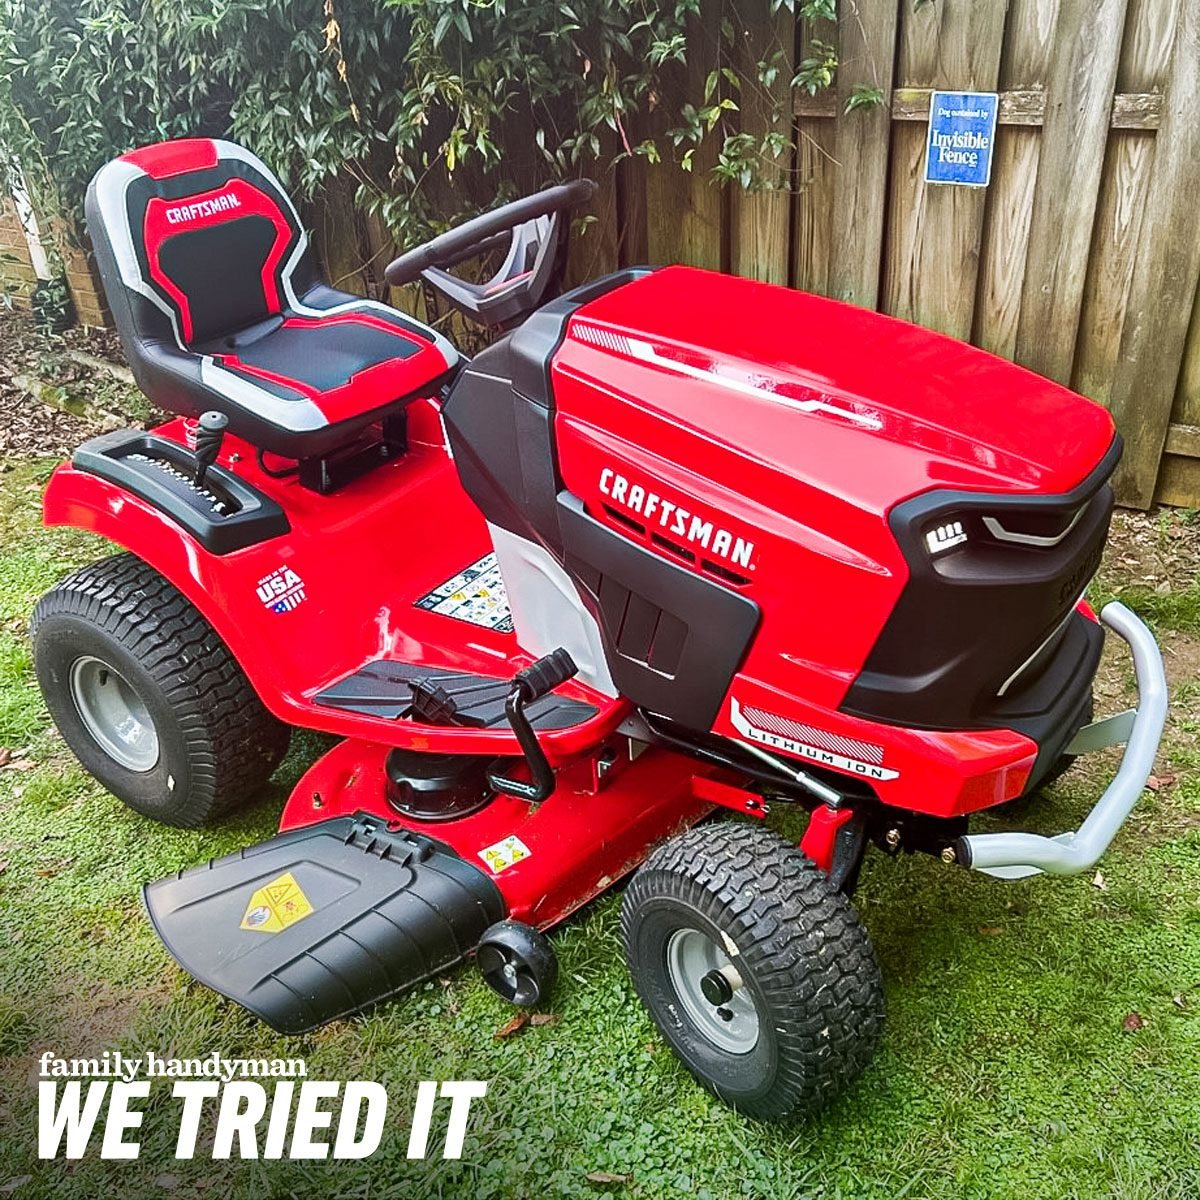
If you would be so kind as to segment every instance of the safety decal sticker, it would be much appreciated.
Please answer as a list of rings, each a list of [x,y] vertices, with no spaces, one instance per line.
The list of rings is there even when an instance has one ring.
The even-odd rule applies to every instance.
[[[479,856],[484,860],[494,875],[498,874],[518,862],[531,856],[531,851],[517,836],[511,835],[501,841],[490,846],[479,852]]]
[[[415,603],[416,607],[468,622],[474,625],[507,633],[513,632],[513,623],[502,578],[495,553],[490,553],[445,582]]]
[[[316,911],[290,872],[257,889],[252,896],[241,923],[240,929],[264,933],[279,933]]]
[[[290,567],[282,566],[260,579],[256,587],[257,596],[268,610],[275,613],[284,613],[297,608],[306,598],[305,585],[300,576]]]

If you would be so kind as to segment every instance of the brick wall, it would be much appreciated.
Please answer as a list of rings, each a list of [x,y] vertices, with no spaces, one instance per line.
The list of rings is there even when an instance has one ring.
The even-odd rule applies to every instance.
[[[37,282],[27,243],[14,202],[9,196],[0,193],[0,293],[9,296],[17,307],[27,309],[31,293]],[[91,326],[110,327],[112,322],[103,298],[103,292],[90,251],[72,245],[68,238],[60,236],[53,239],[62,251],[67,278],[80,322]]]
[[[0,193],[0,293],[10,298],[18,307],[28,308],[30,295],[37,282],[24,233],[14,204],[10,197]]]
[[[102,287],[86,237],[81,237],[86,249],[77,247],[62,238],[66,276],[74,301],[79,321],[84,324],[101,327],[112,327],[112,319],[104,300]]]

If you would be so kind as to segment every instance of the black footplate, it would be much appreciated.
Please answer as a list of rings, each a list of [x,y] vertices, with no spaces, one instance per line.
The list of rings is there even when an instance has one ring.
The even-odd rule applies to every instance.
[[[211,552],[220,556],[289,532],[290,526],[285,513],[275,502],[225,468],[210,465],[201,485],[195,484],[196,456],[182,444],[137,430],[121,430],[89,440],[77,449],[72,459],[74,468],[108,480],[164,512]]]
[[[391,831],[377,819],[360,812],[283,834],[237,853],[145,886],[144,900],[157,933],[175,960],[200,982],[244,1006],[280,1033],[301,1033],[400,994],[463,960],[476,946],[487,927],[507,916],[505,903],[491,878],[440,842],[418,834]]]
[[[423,723],[485,728],[508,725],[505,706],[513,680],[459,673],[390,660],[376,660],[315,697],[318,704],[389,718],[408,716]],[[564,698],[551,692],[526,704],[525,712],[533,728],[540,730],[557,730],[580,724],[596,716],[598,709],[585,702]]]

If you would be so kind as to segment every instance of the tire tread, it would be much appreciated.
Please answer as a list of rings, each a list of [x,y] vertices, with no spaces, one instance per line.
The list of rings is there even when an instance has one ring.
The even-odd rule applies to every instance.
[[[51,616],[64,615],[81,619],[106,632],[130,652],[165,691],[187,742],[191,774],[188,802],[177,824],[195,828],[232,810],[260,790],[286,752],[291,730],[266,709],[235,658],[201,613],[170,582],[132,553],[119,553],[84,566],[51,588],[37,603],[31,622],[31,637],[36,643],[39,627]]]
[[[622,932],[636,986],[639,980],[631,952],[638,908],[646,899],[667,894],[692,905],[731,936],[771,1005],[779,1047],[777,1075],[770,1091],[756,1102],[733,1102],[747,1114],[771,1119],[822,1107],[848,1086],[871,1058],[882,1032],[884,1009],[880,971],[868,934],[848,899],[830,885],[827,876],[796,847],[766,828],[726,821],[694,828],[657,847],[630,883],[622,907]],[[700,1081],[721,1096],[720,1085],[697,1074]],[[650,1013],[665,1035],[666,1030],[652,1009]]]

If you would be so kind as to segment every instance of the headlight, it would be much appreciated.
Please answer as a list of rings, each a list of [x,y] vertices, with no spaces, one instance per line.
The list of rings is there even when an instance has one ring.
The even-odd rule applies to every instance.
[[[950,520],[937,525],[925,532],[925,545],[931,556],[942,553],[967,541],[967,535],[962,520]]]

